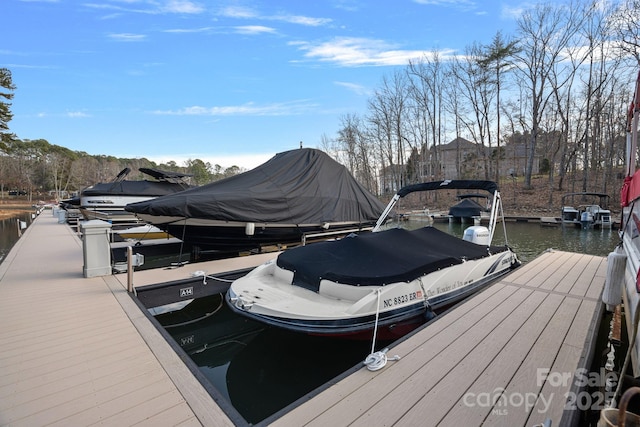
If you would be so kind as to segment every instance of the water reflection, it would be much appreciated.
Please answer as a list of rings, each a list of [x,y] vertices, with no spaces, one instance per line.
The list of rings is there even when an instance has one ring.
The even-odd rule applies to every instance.
[[[232,404],[249,422],[254,423],[263,419],[331,380],[338,374],[345,371],[364,359],[368,353],[369,344],[361,341],[347,341],[297,334],[274,328],[267,328],[252,339],[230,362],[227,373],[227,385]]]
[[[371,350],[371,342],[342,340],[298,334],[262,325],[233,313],[222,301],[222,296],[218,295],[189,306],[182,313],[156,317],[164,324],[183,323],[166,329],[189,355],[209,381],[230,404],[250,423],[258,423],[354,366],[361,364]],[[582,230],[578,228],[544,227],[537,223],[506,222],[508,243],[512,246],[523,263],[530,261],[549,248],[565,251],[605,256],[618,244],[617,230]],[[445,223],[433,224],[460,237],[467,225]],[[504,244],[501,223],[495,235],[494,244]],[[380,349],[390,343],[378,342],[375,350]]]
[[[193,301],[179,313],[155,316],[164,325],[175,325],[178,318],[183,324],[165,328],[198,366],[207,379],[226,400],[250,423],[259,422],[330,380],[340,373],[363,361],[370,351],[371,342],[339,340],[294,333],[266,326],[233,313],[222,301],[222,294]]]
[[[28,226],[32,223],[31,213],[20,212],[13,217],[0,220],[0,262],[5,259],[5,258],[19,238],[18,225],[18,221],[24,222]]]
[[[605,256],[614,249],[619,240],[617,229],[599,229],[583,230],[577,227],[557,226],[553,227],[543,226],[534,222],[505,222],[508,244],[513,248],[520,260],[524,263],[532,260],[548,249],[587,254]],[[443,222],[432,224],[436,227],[462,238],[464,230],[468,225]],[[502,246],[505,242],[503,228],[503,224],[499,223],[494,236],[494,244]],[[421,226],[417,221],[409,226],[416,227]]]

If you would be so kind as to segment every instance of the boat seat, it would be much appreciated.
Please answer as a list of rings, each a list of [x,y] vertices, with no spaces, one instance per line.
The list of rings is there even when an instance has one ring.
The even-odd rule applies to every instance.
[[[375,233],[353,234],[338,241],[316,243],[306,246],[289,249],[278,256],[276,265],[294,273],[293,285],[318,292],[321,279],[329,280],[342,284],[357,286],[368,286],[383,285],[399,282],[408,282],[431,272],[470,260],[486,257],[489,252],[496,253],[507,249],[503,246],[484,246],[465,241],[433,227],[425,227],[415,230],[408,230],[396,228]]]

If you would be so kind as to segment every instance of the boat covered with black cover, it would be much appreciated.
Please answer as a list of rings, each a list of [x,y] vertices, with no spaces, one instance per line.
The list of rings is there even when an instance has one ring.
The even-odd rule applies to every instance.
[[[326,231],[352,229],[356,231],[373,225],[384,208],[384,204],[354,179],[347,169],[319,149],[302,148],[277,154],[267,162],[249,171],[189,190],[147,201],[128,205],[125,210],[187,242],[205,249],[226,250],[246,250],[260,248],[265,245],[287,244],[300,242],[304,234]]]
[[[86,219],[108,219],[132,217],[125,214],[124,207],[128,204],[149,200],[157,197],[175,193],[191,188],[187,181],[191,174],[160,170],[153,168],[139,168],[139,171],[154,179],[130,180],[125,179],[131,173],[131,168],[124,168],[111,182],[101,182],[86,188],[82,190],[79,199],[80,210]]]

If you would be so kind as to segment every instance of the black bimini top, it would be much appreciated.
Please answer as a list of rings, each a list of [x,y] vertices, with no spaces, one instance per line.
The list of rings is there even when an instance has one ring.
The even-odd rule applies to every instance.
[[[132,180],[123,180],[115,182],[98,183],[81,191],[81,196],[143,196],[156,197],[173,194],[188,189],[190,186],[185,183],[172,182],[166,181]]]
[[[349,236],[337,241],[315,243],[310,245],[289,249],[278,256],[277,265],[282,268],[294,272],[293,284],[317,292],[322,279],[353,286],[382,285],[398,282],[408,282],[428,273],[470,260],[482,258],[490,254],[505,251],[505,246],[486,246],[468,242],[432,227],[425,227],[415,230],[408,230],[396,228],[379,232]]]

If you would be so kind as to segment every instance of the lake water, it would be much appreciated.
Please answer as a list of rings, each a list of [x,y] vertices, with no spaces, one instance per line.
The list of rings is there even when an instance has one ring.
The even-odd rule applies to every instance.
[[[543,226],[535,222],[505,222],[507,238],[507,242],[514,250],[523,263],[530,261],[548,249],[554,249],[563,251],[605,256],[614,249],[619,240],[617,229],[612,228],[584,230],[573,226],[569,227],[558,226],[554,227]],[[435,223],[435,227],[461,237],[467,225],[442,223]],[[494,239],[494,244],[501,245],[505,243],[502,224],[498,224]]]
[[[247,422],[254,424],[262,421],[356,365],[361,366],[362,362],[371,351],[371,342],[314,337],[265,326],[233,313],[227,307],[221,294],[205,299],[195,301],[180,313],[156,317],[161,323],[175,325],[166,329],[189,356],[215,389],[214,394]],[[582,230],[578,228],[544,227],[538,223],[506,222],[508,242],[523,263],[529,262],[547,249],[553,249],[604,256],[611,252],[618,242],[617,230]],[[436,223],[436,227],[462,237],[464,227],[460,224]],[[180,325],[176,319],[199,317],[199,312],[208,314],[201,320]],[[493,243],[504,244],[502,227],[500,223]],[[377,342],[376,351],[392,342]]]
[[[18,226],[18,221],[21,221],[25,223],[27,227],[32,223],[32,213],[19,213],[14,217],[0,220],[0,262],[5,259],[5,258],[19,237]]]

